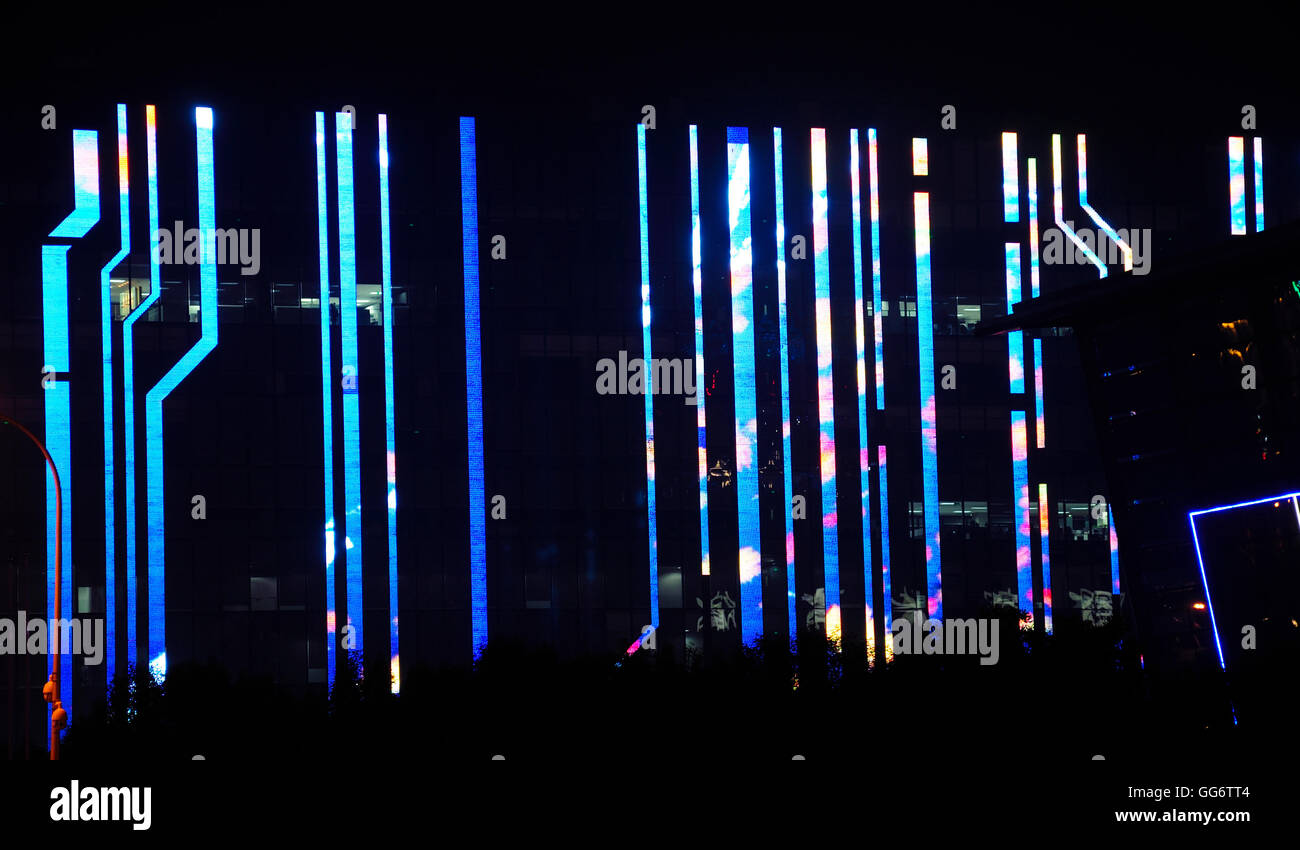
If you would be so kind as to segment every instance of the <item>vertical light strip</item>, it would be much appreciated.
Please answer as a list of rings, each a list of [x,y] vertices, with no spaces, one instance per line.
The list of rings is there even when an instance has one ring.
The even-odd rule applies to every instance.
[[[763,632],[762,611],[761,546],[757,452],[757,401],[750,181],[750,147],[746,128],[728,127],[727,131],[730,286],[732,311],[731,329],[735,402],[735,437],[740,599],[742,642],[749,646]]]
[[[1254,137],[1253,141],[1255,204],[1256,231],[1262,231],[1264,227],[1264,212],[1263,189],[1262,137]]]
[[[159,259],[156,242],[158,231],[158,204],[156,129],[156,111],[152,104],[146,107],[146,139],[147,155],[150,292],[128,315],[123,323],[123,362],[125,462],[127,597],[127,665],[132,668],[138,661],[137,639],[138,633],[137,600],[137,534],[135,445],[136,441],[133,348],[133,326],[160,297],[161,291]]]
[[[114,452],[112,299],[110,274],[130,251],[128,150],[126,105],[117,104],[117,126],[120,241],[118,252],[101,268],[101,356],[104,423],[105,579],[106,683],[111,686],[116,669],[117,642],[116,637],[116,497]]]
[[[390,672],[392,693],[399,693],[400,689],[397,523],[397,490],[396,471],[393,328],[395,319],[392,297],[388,137],[386,113],[378,115],[381,239],[383,335],[384,355],[387,504],[388,558],[388,597],[390,625]]]
[[[1004,222],[1016,224],[1019,220],[1019,193],[1018,170],[1017,136],[1016,132],[1003,132],[1001,137],[1002,145],[1002,158],[1004,213]]]
[[[1052,634],[1052,587],[1050,573],[1050,516],[1046,482],[1038,484],[1038,503],[1043,592],[1045,630],[1047,634]]]
[[[822,512],[825,624],[827,637],[838,642],[840,635],[840,598],[834,406],[830,288],[828,257],[828,212],[826,135],[824,129],[811,129],[812,213],[817,362],[818,370],[818,409],[820,436],[820,467],[822,490]]]
[[[867,376],[865,358],[865,327],[861,232],[859,132],[854,128],[850,133],[851,162],[850,167],[852,202],[854,275],[857,406],[859,438],[859,461],[861,484],[861,516],[863,540],[865,621],[868,659],[874,662],[875,655],[873,597],[873,568],[870,478],[871,455],[867,416]]]
[[[1004,243],[1007,296],[1007,314],[1011,314],[1013,306],[1022,299],[1020,243]],[[1008,344],[1008,360],[1010,393],[1023,395],[1024,391],[1023,331],[1012,331],[1007,334]]]
[[[1063,198],[1061,152],[1061,139],[1060,134],[1052,134],[1054,209],[1054,219],[1057,226],[1082,253],[1091,262],[1099,269],[1099,277],[1106,277],[1108,272],[1107,268],[1101,260],[1078,236],[1071,226],[1064,221],[1063,214]]]
[[[355,641],[354,651],[364,660],[364,621],[362,531],[362,511],[359,408],[359,365],[357,327],[357,296],[353,156],[353,131],[350,112],[340,112],[335,115],[340,284],[343,444],[345,505],[340,529],[343,541],[348,633]]]
[[[1035,337],[1033,341],[1035,384],[1035,420],[1036,448],[1041,449],[1045,448],[1045,410],[1044,387],[1044,371],[1041,339]]]
[[[913,172],[914,176],[928,176],[928,139],[920,137],[913,137]]]
[[[879,216],[880,210],[878,188],[877,145],[876,129],[868,128],[868,158],[872,251],[873,295],[873,315],[875,355],[876,409],[883,410],[885,405],[884,396],[883,327],[883,316]]]
[[[933,327],[929,201],[929,192],[914,192],[914,215],[917,292],[917,321],[921,435],[920,444],[922,468],[928,618],[942,619],[941,549],[937,463],[937,418],[934,379],[934,332]],[[916,138],[913,143],[914,154],[913,169],[916,176],[928,175],[928,161],[925,138]]]
[[[1011,428],[1014,499],[1016,507],[1016,566],[1018,606],[1027,606],[1032,613],[1034,607],[1032,577],[1031,535],[1030,531],[1031,523],[1027,453],[1026,413],[1014,409],[1011,413]]]
[[[1039,235],[1038,220],[1036,159],[1031,157],[1027,161],[1027,185],[1030,242],[1031,252],[1031,297],[1035,298],[1039,297]]]
[[[793,478],[791,448],[789,340],[786,282],[782,130],[774,127],[775,215],[779,310],[780,370],[783,474],[784,486],[783,531],[786,571],[788,634],[792,640],[797,635],[794,543],[792,510],[793,500]]]
[[[1119,247],[1124,259],[1124,271],[1131,271],[1133,266],[1131,247],[1119,237],[1116,231],[1089,205],[1087,195],[1086,136],[1078,133],[1077,138],[1078,172],[1079,186],[1079,205],[1106,235]],[[1113,260],[1113,251],[1108,253]]]
[[[470,526],[470,564],[472,644],[475,659],[479,658],[488,638],[487,564],[482,387],[482,342],[480,320],[479,246],[477,189],[476,128],[474,117],[461,117],[460,123],[461,196],[465,326]]]
[[[335,557],[333,439],[333,375],[330,339],[330,304],[328,218],[328,199],[324,112],[315,112],[315,126],[319,267],[320,291],[319,295],[323,426],[324,498],[324,563],[325,569],[327,672],[328,686],[332,691],[336,672],[335,656],[337,639],[334,570]]]
[[[42,250],[42,321],[44,366],[52,367],[58,377],[44,384],[45,446],[60,473],[60,486],[56,488],[52,472],[46,471],[47,561],[47,622],[55,622],[75,610],[73,595],[71,420],[70,388],[66,376],[70,369],[70,353],[67,255],[70,245],[43,245]],[[73,130],[74,210],[50,233],[50,237],[82,238],[100,219],[98,136],[97,131]],[[73,717],[74,673],[72,647],[60,644],[57,649],[61,659],[60,699],[69,718]],[[61,548],[61,611],[54,611],[56,537]],[[52,672],[56,637],[51,638],[47,658],[47,675]],[[62,498],[62,529],[58,527],[58,503]]]
[[[1230,202],[1230,221],[1231,235],[1246,235],[1245,202],[1244,143],[1244,137],[1228,137],[1228,147]]]
[[[637,123],[639,222],[641,286],[641,319],[644,363],[651,374],[647,381],[653,382],[656,371],[652,366],[651,315],[648,222],[648,187],[645,124]],[[657,629],[659,624],[659,592],[657,534],[657,513],[654,432],[654,386],[648,383],[645,394],[645,423],[647,491],[647,522],[649,545],[650,623]]]
[[[706,396],[704,377],[704,321],[702,309],[702,276],[698,146],[697,125],[689,125],[692,228],[693,312],[695,327],[695,356],[696,384],[699,401],[697,408],[697,443],[700,505],[701,575],[710,575],[707,484],[708,480],[706,426]]]
[[[890,635],[892,628],[892,596],[890,566],[890,540],[889,509],[886,456],[886,445],[879,445],[877,449],[878,453],[881,531],[881,539],[883,623],[885,635]],[[892,641],[886,636],[886,656],[892,655]]]
[[[1112,585],[1114,595],[1120,593],[1120,581],[1118,561],[1118,543],[1114,515],[1113,506],[1108,506],[1107,515],[1108,519]]]
[[[218,344],[213,135],[213,114],[210,107],[195,107],[197,166],[198,223],[201,236],[200,288],[201,294],[201,337],[146,395],[145,409],[146,421],[148,541],[148,655],[150,672],[158,681],[165,677],[167,665],[165,633],[165,563],[163,401]]]

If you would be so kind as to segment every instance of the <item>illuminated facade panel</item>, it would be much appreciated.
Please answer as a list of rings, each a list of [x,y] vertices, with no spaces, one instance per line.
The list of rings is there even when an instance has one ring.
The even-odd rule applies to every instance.
[[[1077,139],[1078,172],[1079,188],[1079,205],[1106,235],[1119,247],[1124,258],[1124,271],[1131,271],[1133,266],[1132,249],[1100,215],[1088,202],[1087,189],[1086,144],[1086,134],[1078,134]]]
[[[1052,588],[1050,568],[1050,515],[1046,483],[1038,483],[1038,502],[1043,594],[1044,618],[1045,630],[1047,634],[1052,634]]]
[[[1039,450],[1045,448],[1045,409],[1044,386],[1044,372],[1042,348],[1042,340],[1035,337],[1033,341],[1035,385],[1035,424],[1036,446]]]
[[[1230,220],[1231,235],[1246,235],[1245,200],[1244,143],[1244,137],[1230,137],[1228,141]]]
[[[333,441],[333,374],[330,333],[330,306],[328,216],[328,195],[326,161],[325,117],[323,112],[315,112],[315,125],[318,235],[320,289],[319,302],[323,427],[324,501],[324,564],[325,570],[327,674],[328,686],[332,691],[336,670],[335,654],[337,646],[334,570],[335,552]]]
[[[1254,183],[1256,231],[1262,231],[1264,227],[1264,211],[1263,188],[1262,138],[1256,136],[1253,140],[1253,151]]]
[[[820,468],[822,488],[822,512],[825,624],[827,637],[838,640],[840,629],[840,597],[835,443],[830,288],[828,254],[828,215],[826,134],[824,129],[811,129],[813,259],[814,263],[818,405]]]
[[[639,123],[637,127],[641,288],[641,320],[644,363],[652,363],[648,217],[648,192],[646,150],[646,126]],[[648,385],[645,395],[645,421],[647,493],[647,521],[649,544],[650,622],[656,629],[659,624],[659,592],[654,434],[654,394]]]
[[[877,146],[877,137],[875,128],[868,128],[868,152],[873,282],[873,315],[875,355],[876,410],[883,410],[885,405],[884,396],[883,323],[880,237],[879,223],[880,209],[878,189]]]
[[[355,204],[353,166],[353,132],[351,112],[339,112],[335,114],[336,144],[336,173],[338,200],[339,263],[341,331],[343,473],[344,477],[344,516],[337,524],[343,544],[347,621],[346,625],[359,658],[364,654],[363,561],[361,524],[362,510],[360,450],[359,369],[357,311]]]
[[[750,150],[747,128],[727,128],[729,234],[730,238],[730,279],[735,406],[735,439],[739,545],[739,576],[742,641],[748,645],[762,634],[761,540],[759,507],[756,360],[750,181]]]
[[[461,117],[460,124],[461,193],[467,395],[468,463],[469,475],[471,620],[473,654],[477,660],[488,638],[487,566],[482,377],[482,342],[480,314],[476,128],[474,117]]]
[[[920,446],[922,469],[924,529],[928,617],[942,619],[941,548],[937,459],[937,420],[934,378],[934,342],[930,250],[929,192],[914,192],[914,218],[917,285],[917,315],[920,394]]]
[[[1023,411],[1012,410],[1011,415],[1012,462],[1017,546],[1016,551],[1017,603],[1022,608],[1027,607],[1032,613],[1034,606],[1032,576],[1031,534],[1031,515],[1029,491],[1026,415]]]
[[[880,444],[877,448],[878,459],[881,527],[881,549],[883,592],[882,596],[884,633],[889,636],[892,626],[892,598],[890,564],[890,534],[886,446]],[[887,639],[887,653],[891,645]]]
[[[148,660],[150,673],[159,680],[166,676],[165,560],[163,414],[163,401],[218,344],[213,137],[213,113],[209,107],[196,107],[195,113],[197,164],[198,223],[201,236],[200,292],[201,337],[146,395],[146,475],[148,526],[147,560],[148,612]]]
[[[863,540],[866,633],[869,656],[874,656],[874,640],[872,578],[873,566],[870,485],[871,456],[867,417],[868,398],[867,383],[863,274],[862,260],[859,135],[856,129],[850,131],[850,172],[852,192],[854,279],[855,355],[859,444],[859,460],[861,487],[861,516]]]
[[[1020,301],[1022,295],[1020,243],[1004,243],[1007,296],[1007,310],[1008,314],[1012,311],[1012,307]],[[1023,331],[1013,331],[1007,334],[1008,344],[1008,362],[1010,391],[1013,395],[1025,393],[1023,350]]]
[[[389,182],[389,157],[386,113],[378,116],[381,237],[381,263],[385,394],[386,492],[388,547],[388,588],[390,647],[389,651],[392,694],[400,692],[398,568],[397,529],[397,497],[395,436],[393,327],[395,320],[392,296]]]
[[[1057,226],[1086,258],[1098,268],[1100,277],[1106,277],[1108,272],[1105,265],[1092,249],[1082,241],[1074,230],[1064,219],[1064,206],[1062,182],[1061,147],[1061,138],[1059,134],[1052,134],[1053,171],[1053,195],[1054,219]]]
[[[689,126],[691,208],[692,222],[692,261],[693,301],[696,383],[699,400],[697,407],[697,439],[700,509],[701,575],[710,575],[707,483],[708,479],[706,424],[706,394],[704,390],[704,322],[702,304],[702,274],[699,184],[698,136],[696,124]]]
[[[100,270],[101,319],[101,363],[103,407],[105,546],[105,647],[106,681],[111,684],[116,670],[116,521],[116,500],[114,446],[113,368],[111,273],[130,251],[128,147],[125,104],[117,104],[117,162],[119,201],[119,250]]]
[[[783,530],[786,570],[788,634],[792,637],[797,633],[796,617],[795,556],[792,512],[793,498],[793,478],[791,448],[789,333],[787,305],[784,214],[783,161],[781,128],[774,128],[775,193],[775,220],[779,318],[781,405],[783,471],[784,489]]]
[[[1013,132],[1003,132],[1001,137],[1002,149],[1003,194],[1004,210],[1004,222],[1015,223],[1019,221],[1019,193],[1017,147],[1017,134]]]
[[[1027,161],[1027,197],[1029,221],[1029,232],[1031,255],[1031,297],[1035,298],[1039,297],[1040,288],[1039,265],[1040,260],[1039,243],[1037,180],[1036,159],[1031,157]]]

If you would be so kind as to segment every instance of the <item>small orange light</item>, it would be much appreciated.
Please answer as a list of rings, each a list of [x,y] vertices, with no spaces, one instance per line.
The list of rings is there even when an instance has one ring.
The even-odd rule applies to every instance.
[[[1206,606],[1204,602],[1195,602],[1192,607],[1196,610],[1205,610]]]

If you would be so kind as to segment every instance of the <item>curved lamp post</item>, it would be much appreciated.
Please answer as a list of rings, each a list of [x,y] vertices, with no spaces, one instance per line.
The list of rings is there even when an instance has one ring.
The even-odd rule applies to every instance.
[[[32,432],[20,423],[0,413],[0,423],[13,425],[25,434],[41,451],[54,478],[56,498],[55,575],[55,588],[54,609],[57,616],[61,617],[61,592],[62,570],[61,562],[62,516],[61,483],[57,467],[45,446]],[[60,731],[67,725],[67,715],[61,704],[60,693],[60,677],[61,653],[59,645],[59,630],[56,623],[53,634],[53,672],[43,687],[44,700],[55,706],[51,716],[50,741],[50,760],[59,760]]]

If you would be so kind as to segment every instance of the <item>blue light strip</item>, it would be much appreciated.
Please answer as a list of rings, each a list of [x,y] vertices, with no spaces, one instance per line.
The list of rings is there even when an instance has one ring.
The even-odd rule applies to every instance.
[[[641,286],[641,319],[644,362],[649,369],[652,362],[648,218],[648,191],[646,149],[646,126],[638,122],[637,130],[639,219]],[[645,395],[645,423],[647,490],[647,522],[649,546],[650,622],[656,629],[659,624],[659,597],[656,496],[654,439],[654,394],[648,385]]]
[[[1013,306],[1021,300],[1022,292],[1020,243],[1004,243],[1007,296],[1007,315],[1011,314]],[[1023,331],[1013,331],[1008,333],[1008,362],[1010,393],[1021,394],[1025,392],[1023,351]]]
[[[873,566],[870,485],[871,456],[867,417],[868,406],[865,331],[865,306],[862,262],[859,133],[854,128],[850,132],[851,163],[850,168],[852,199],[854,278],[857,405],[859,441],[859,461],[861,488],[861,515],[863,542],[864,598],[868,660],[875,661],[873,595]]]
[[[883,326],[883,317],[879,216],[880,210],[878,188],[877,149],[877,137],[875,128],[868,128],[868,152],[873,284],[873,317],[875,352],[876,410],[883,410],[885,405],[884,394]]]
[[[156,111],[152,104],[146,107],[148,200],[148,222],[150,243],[150,291],[148,296],[130,312],[123,323],[123,355],[124,419],[125,444],[124,448],[126,516],[127,602],[127,662],[129,667],[138,665],[137,569],[135,427],[135,408],[133,342],[133,326],[161,296],[160,270],[157,246],[154,241],[158,232],[158,211],[156,131]]]
[[[1011,429],[1014,515],[1016,523],[1016,554],[1017,606],[1027,608],[1031,613],[1034,609],[1032,570],[1031,519],[1027,450],[1027,434],[1026,415],[1024,411],[1012,410],[1011,415]]]
[[[793,479],[791,447],[789,332],[786,291],[786,257],[784,217],[783,152],[781,128],[774,128],[775,214],[779,312],[780,369],[782,441],[783,475],[784,485],[783,534],[786,564],[786,575],[788,634],[792,640],[797,633],[794,544],[792,509],[793,501]]]
[[[353,154],[353,130],[350,113],[340,112],[335,115],[340,282],[342,394],[344,481],[345,502],[343,520],[337,524],[343,540],[347,614],[347,626],[354,641],[354,651],[364,659],[363,552],[359,406],[359,364],[357,326],[357,300]]]
[[[1115,595],[1120,593],[1120,581],[1118,557],[1118,545],[1113,506],[1110,506],[1107,512],[1109,531],[1109,539],[1112,581],[1112,591]]]
[[[486,523],[483,426],[478,226],[477,203],[476,129],[474,117],[461,117],[460,124],[461,181],[467,399],[470,525],[472,642],[474,657],[478,658],[488,638]]]
[[[1229,137],[1228,142],[1230,198],[1230,223],[1231,235],[1246,235],[1245,200],[1244,145],[1244,137]]]
[[[1253,140],[1255,204],[1256,231],[1262,231],[1264,227],[1263,173],[1262,138],[1256,136]]]
[[[922,466],[926,569],[927,573],[927,610],[929,618],[942,619],[942,600],[939,504],[937,465],[937,426],[936,395],[934,385],[934,343],[930,249],[929,192],[914,192],[915,246],[917,285],[917,316],[921,419],[920,445]],[[929,172],[926,139],[914,139],[914,174],[921,175]]]
[[[841,628],[834,407],[833,359],[828,247],[829,230],[828,223],[827,158],[825,129],[815,128],[811,130],[811,168],[813,251],[815,290],[816,341],[818,375],[818,417],[820,429],[820,475],[822,487],[822,511],[825,623],[827,637],[839,642]]]
[[[66,380],[54,380],[44,385],[45,445],[60,475],[60,486],[56,488],[52,472],[46,472],[47,558],[47,622],[54,622],[74,612],[73,595],[71,420],[70,389]],[[56,373],[68,373],[70,368],[67,255],[70,245],[44,245],[42,249],[42,317],[44,366],[52,366]],[[96,131],[73,130],[74,211],[50,233],[50,237],[82,238],[100,219],[98,136]],[[61,669],[60,698],[70,720],[73,716],[73,659],[70,646],[60,645]],[[56,538],[60,538],[62,559],[61,596],[62,611],[54,611]],[[50,641],[46,675],[53,672],[55,636]],[[61,534],[57,514],[60,497],[63,509]]]
[[[1198,512],[1191,512],[1189,518],[1193,540],[1203,584],[1205,590],[1208,609],[1210,614],[1213,634],[1220,663],[1222,669],[1226,670],[1226,663],[1217,625],[1213,604],[1208,585],[1203,558],[1199,542],[1195,521]]]
[[[1079,188],[1079,202],[1080,206],[1106,235],[1120,248],[1124,258],[1124,271],[1131,271],[1133,266],[1131,247],[1119,237],[1116,231],[1089,205],[1087,195],[1086,134],[1078,134],[1077,139],[1078,172]]]
[[[1106,266],[1096,254],[1082,242],[1078,235],[1064,220],[1060,136],[1059,134],[1052,134],[1053,169],[1053,187],[1054,219],[1057,226],[1084,255],[1091,262],[1099,269],[1099,277],[1106,277],[1108,272]]]
[[[383,333],[384,337],[385,409],[387,492],[388,567],[390,634],[390,662],[391,692],[397,694],[400,690],[400,670],[398,625],[399,605],[398,593],[397,498],[395,438],[393,326],[395,319],[392,298],[390,235],[389,159],[386,114],[379,114],[378,119],[381,237]]]
[[[1017,134],[1013,132],[1002,132],[1002,161],[1004,208],[1004,222],[1011,223],[1019,223],[1019,193],[1017,149]]]
[[[692,239],[693,314],[695,327],[695,356],[696,384],[699,402],[697,406],[697,443],[700,507],[701,575],[710,575],[710,553],[708,523],[708,478],[706,424],[706,394],[704,379],[704,322],[702,308],[702,271],[699,184],[698,142],[697,125],[689,125]]]
[[[120,239],[118,252],[101,269],[101,353],[104,420],[105,542],[106,682],[111,685],[116,669],[116,551],[115,528],[116,501],[114,453],[112,307],[110,272],[126,257],[130,249],[128,150],[126,104],[117,104],[117,119]]]
[[[1033,341],[1033,349],[1035,380],[1035,420],[1036,448],[1045,449],[1045,389],[1044,368],[1041,339],[1036,337]]]
[[[146,463],[148,530],[148,655],[150,673],[160,682],[166,674],[165,609],[165,569],[163,401],[218,344],[213,135],[213,114],[210,107],[195,107],[197,163],[198,224],[202,240],[200,272],[201,338],[146,395]]]
[[[337,639],[334,570],[335,560],[333,438],[333,376],[330,340],[330,306],[327,173],[326,168],[325,117],[323,112],[315,112],[315,127],[319,265],[320,292],[319,303],[322,379],[324,490],[324,561],[325,571],[327,676],[329,689],[333,689],[336,672],[335,656]]]
[[[729,232],[730,238],[730,285],[732,312],[732,340],[735,402],[735,442],[737,482],[739,576],[742,641],[748,646],[762,634],[761,523],[759,510],[757,392],[750,180],[750,147],[746,128],[728,127],[727,131]]]
[[[891,634],[892,624],[892,596],[890,566],[890,541],[888,483],[886,456],[886,446],[882,444],[877,447],[879,468],[881,532],[882,543],[881,547],[883,592],[882,596],[883,608],[884,630],[886,635]],[[886,638],[886,655],[892,655],[892,641]]]

